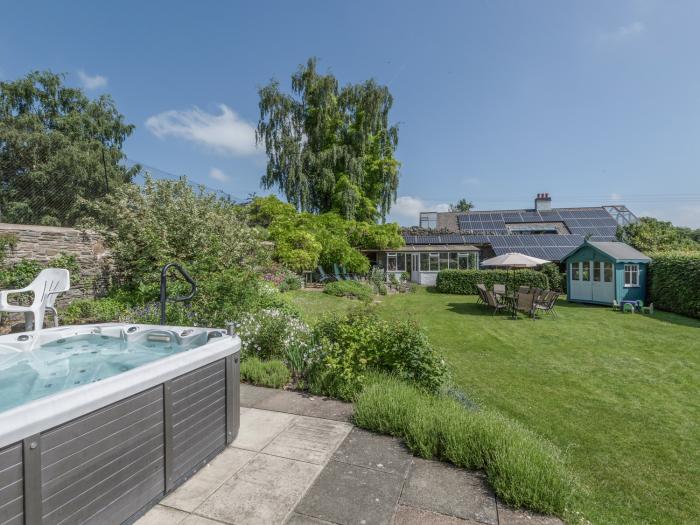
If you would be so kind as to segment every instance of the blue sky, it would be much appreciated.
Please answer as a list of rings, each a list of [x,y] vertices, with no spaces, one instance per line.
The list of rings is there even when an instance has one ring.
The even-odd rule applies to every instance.
[[[419,210],[441,209],[464,195],[480,209],[528,207],[537,192],[550,192],[555,206],[625,203],[638,215],[651,215],[700,228],[700,69],[698,65],[700,2],[630,0],[613,2],[507,1],[378,2],[303,1],[299,2],[18,2],[4,5],[0,28],[0,79],[13,79],[35,68],[67,73],[68,83],[83,86],[91,96],[109,91],[127,120],[138,127],[124,147],[130,159],[242,196],[258,191],[266,157],[255,148],[252,132],[258,117],[257,88],[274,76],[288,87],[290,74],[311,55],[319,57],[322,70],[331,70],[343,84],[372,77],[388,85],[395,98],[392,120],[400,123],[400,143],[397,155],[403,165],[398,201],[390,218],[414,225]]]

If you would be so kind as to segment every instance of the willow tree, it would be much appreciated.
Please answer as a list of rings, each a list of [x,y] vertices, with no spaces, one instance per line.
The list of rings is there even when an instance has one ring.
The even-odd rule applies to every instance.
[[[276,188],[299,210],[317,213],[335,211],[347,219],[374,221],[385,218],[396,198],[399,176],[399,163],[394,157],[398,141],[398,125],[389,125],[389,113],[394,101],[388,89],[372,80],[340,87],[336,78],[331,74],[322,75],[317,72],[317,60],[312,58],[291,77],[291,93],[284,93],[275,79],[259,90],[260,119],[256,131],[256,141],[264,145],[268,158],[267,168],[260,184],[266,189]]]

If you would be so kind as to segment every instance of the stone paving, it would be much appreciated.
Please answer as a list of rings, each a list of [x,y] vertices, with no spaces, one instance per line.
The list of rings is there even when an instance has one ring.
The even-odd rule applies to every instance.
[[[351,425],[352,405],[333,400],[298,393],[241,385],[241,424],[238,438],[223,452],[141,518],[136,525],[212,525],[263,524],[314,525],[343,524],[444,525],[561,525],[560,520],[509,509],[499,502],[481,474],[458,469],[444,463],[414,458],[397,439],[364,431]]]

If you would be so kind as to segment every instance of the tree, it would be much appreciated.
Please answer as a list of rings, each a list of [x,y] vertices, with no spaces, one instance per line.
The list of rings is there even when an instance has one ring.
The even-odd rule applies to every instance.
[[[464,198],[461,198],[458,202],[454,204],[450,204],[449,209],[450,212],[469,212],[474,206],[472,202],[468,201]]]
[[[674,226],[671,222],[662,221],[649,217],[642,217],[637,222],[627,225],[620,229],[619,238],[641,251],[649,253],[668,250],[683,249],[700,250],[700,243],[693,238],[693,230]]]
[[[102,196],[119,185],[130,181],[139,168],[127,169],[119,163],[124,157],[120,148],[135,127],[126,123],[110,97],[105,95],[91,101],[80,89],[64,86],[62,75],[35,71],[18,80],[0,83],[0,221],[9,222],[60,225],[72,225],[78,220],[85,202]]]
[[[394,157],[398,141],[398,126],[387,123],[393,99],[388,89],[372,80],[340,87],[336,78],[332,74],[322,75],[317,72],[317,60],[313,57],[291,77],[292,94],[283,93],[276,79],[259,90],[260,117],[256,132],[256,141],[264,145],[268,158],[267,170],[260,183],[266,189],[277,187],[298,210],[319,213],[334,211],[347,219],[374,221],[385,218],[396,198],[400,164]]]

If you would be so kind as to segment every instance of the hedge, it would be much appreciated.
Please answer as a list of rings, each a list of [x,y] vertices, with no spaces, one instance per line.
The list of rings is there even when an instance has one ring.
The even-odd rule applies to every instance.
[[[538,271],[523,269],[513,271],[503,270],[445,270],[438,272],[436,286],[437,291],[442,293],[463,294],[472,295],[477,294],[476,284],[482,283],[491,290],[494,284],[506,284],[510,289],[525,285],[546,289],[550,287],[547,276]]]
[[[650,255],[652,262],[649,268],[649,298],[657,308],[696,318],[700,318],[700,252],[667,251]]]

